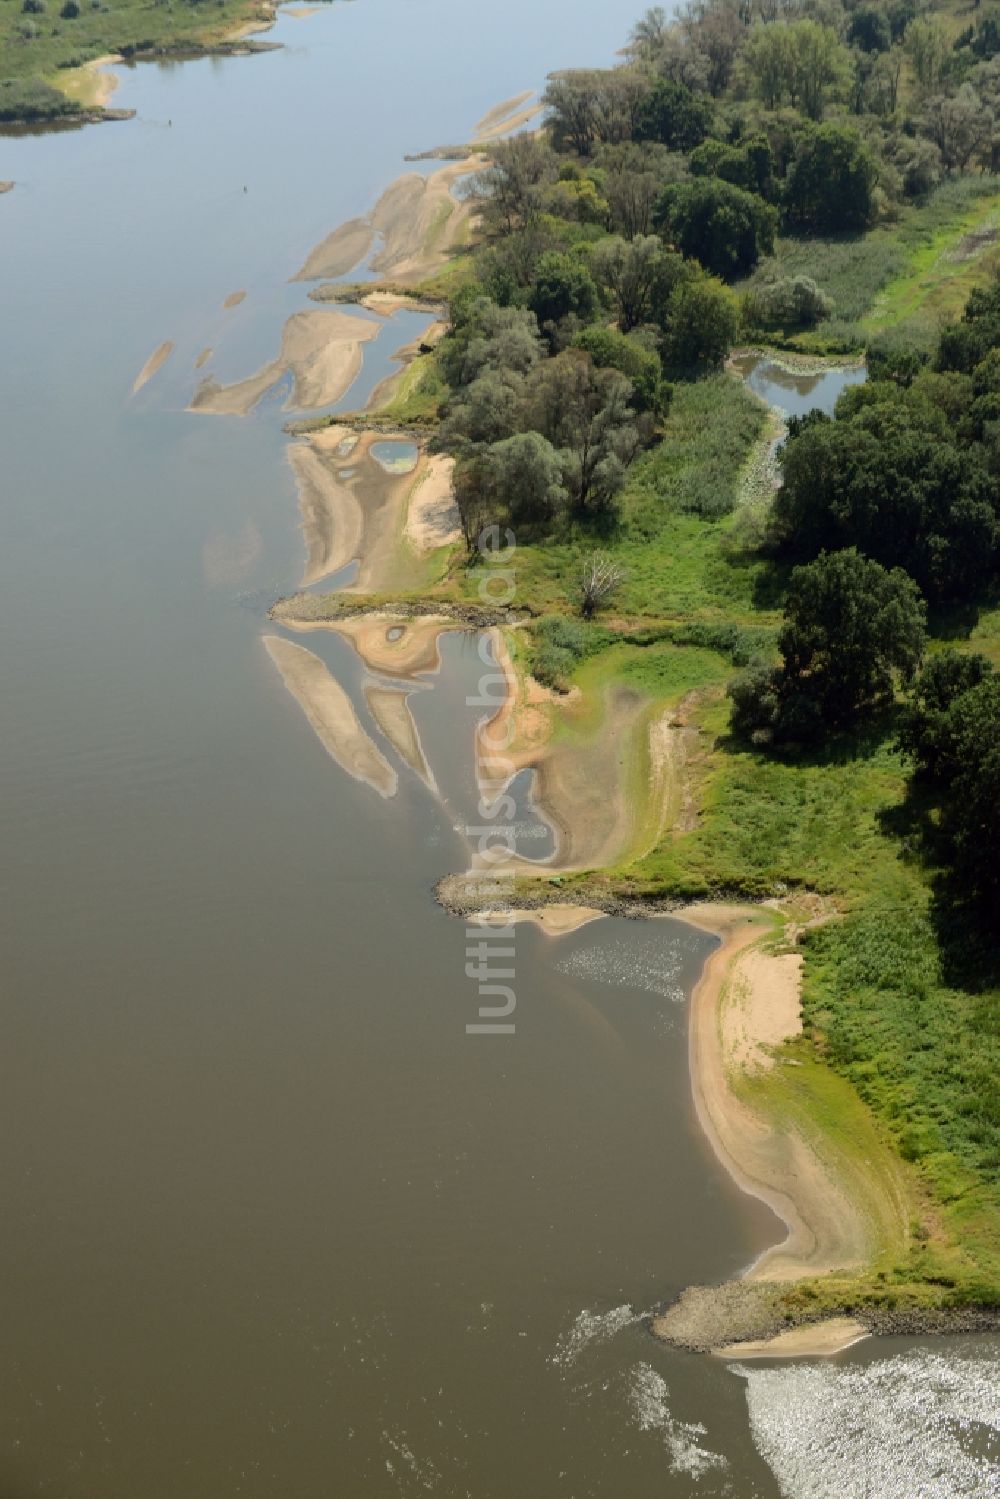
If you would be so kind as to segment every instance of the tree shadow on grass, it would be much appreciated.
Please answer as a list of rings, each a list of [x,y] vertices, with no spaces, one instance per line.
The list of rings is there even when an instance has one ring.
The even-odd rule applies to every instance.
[[[870,760],[893,744],[897,737],[899,711],[896,705],[888,705],[848,731],[831,731],[822,741],[797,745],[765,746],[756,744],[731,732],[719,737],[716,742],[718,748],[728,754],[751,755],[758,764],[773,764],[814,769]]]
[[[903,859],[918,861],[931,886],[930,915],[940,955],[942,980],[945,986],[977,994],[1000,986],[1000,912],[976,897],[952,864],[953,851],[940,817],[940,799],[933,788],[917,775],[910,780],[904,800],[896,806],[882,810],[877,817],[882,833],[897,842]]]

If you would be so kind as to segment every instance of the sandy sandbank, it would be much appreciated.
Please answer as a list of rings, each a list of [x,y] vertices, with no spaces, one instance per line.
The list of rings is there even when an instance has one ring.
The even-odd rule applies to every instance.
[[[195,369],[202,369],[211,357],[214,349],[209,345],[200,352],[195,361]]]
[[[299,281],[326,278],[335,278],[346,275],[367,257],[374,243],[375,233],[372,224],[367,220],[355,219],[346,222],[337,228],[315,247],[293,279]]]
[[[542,113],[544,106],[536,98],[534,91],[528,90],[494,107],[479,121],[474,130],[474,139],[477,144],[485,144],[503,137],[525,126]]]
[[[245,415],[282,379],[290,374],[293,388],[284,406],[312,411],[336,403],[350,388],[361,369],[363,345],[379,335],[381,323],[336,309],[295,312],[285,324],[279,356],[250,378],[224,386],[209,378],[200,383],[190,404],[189,410],[213,414]]]
[[[241,304],[245,299],[247,295],[246,290],[237,290],[227,295],[224,300],[223,304],[224,310],[229,310]]]
[[[337,476],[348,460],[342,449],[351,439],[345,428],[333,427],[314,435],[310,440],[293,444],[286,451],[296,479],[303,534],[308,555],[301,584],[308,586],[338,571],[358,556],[364,525],[360,504],[350,487]]]
[[[386,799],[394,796],[398,788],[398,776],[361,724],[349,697],[319,657],[304,648],[277,636],[264,636],[264,644],[290,693],[294,696],[327,752],[353,778],[370,786]]]
[[[409,689],[372,683],[365,688],[365,698],[372,715],[380,730],[408,767],[413,770],[429,789],[436,790],[435,780],[427,762],[409,703],[413,689]]]
[[[167,340],[158,347],[144,364],[132,386],[132,395],[138,393],[155,375],[163,366],[173,353],[175,346],[172,341]]]
[[[15,184],[14,180],[0,180],[0,195],[9,192],[14,188]]]
[[[853,1319],[839,1316],[820,1323],[794,1328],[778,1334],[772,1338],[733,1343],[712,1351],[716,1356],[731,1359],[779,1359],[812,1356],[828,1357],[840,1352],[869,1336],[868,1329]]]
[[[425,176],[415,173],[401,176],[383,193],[368,218],[351,220],[339,227],[314,248],[293,280],[311,280],[342,277],[366,260],[374,247],[379,246],[371,264],[374,271],[404,284],[423,280],[442,268],[451,252],[468,236],[476,210],[474,202],[454,197],[454,187],[484,166],[487,158],[476,153]]]

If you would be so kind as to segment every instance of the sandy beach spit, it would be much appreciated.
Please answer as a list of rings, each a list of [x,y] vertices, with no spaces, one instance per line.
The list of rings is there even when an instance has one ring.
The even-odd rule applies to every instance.
[[[397,774],[361,725],[349,696],[331,674],[323,661],[311,652],[278,636],[264,636],[264,643],[287,688],[299,704],[327,752],[353,778],[370,786],[386,799],[394,796],[398,788]]]
[[[796,955],[771,955],[755,947],[771,928],[765,914],[751,908],[704,905],[683,910],[679,918],[721,937],[721,946],[709,959],[691,1000],[690,1061],[696,1108],[702,1125],[720,1160],[744,1190],[767,1203],[787,1226],[787,1239],[759,1259],[746,1278],[761,1281],[788,1281],[865,1264],[873,1248],[870,1224],[859,1206],[817,1154],[814,1146],[792,1130],[779,1134],[744,1103],[733,1089],[733,1080],[755,1068],[771,1065],[767,1050],[800,1032],[799,995],[800,958]]]
[[[743,1360],[796,1358],[801,1357],[829,1357],[842,1351],[869,1336],[868,1329],[852,1318],[838,1317],[819,1323],[791,1329],[769,1339],[755,1340],[730,1344],[713,1351],[717,1357]]]
[[[238,290],[231,293],[225,297],[223,304],[224,309],[227,310],[234,308],[244,301],[247,294],[245,290]]]
[[[175,346],[173,342],[169,340],[161,344],[146,361],[135,380],[132,387],[132,395],[138,393],[153,377],[163,366],[173,353]]]

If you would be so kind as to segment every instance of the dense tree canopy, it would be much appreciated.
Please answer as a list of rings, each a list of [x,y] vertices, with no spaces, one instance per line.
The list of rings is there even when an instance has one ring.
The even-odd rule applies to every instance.
[[[871,223],[874,210],[873,192],[877,175],[874,161],[855,130],[832,124],[825,124],[805,129],[798,139],[785,182],[784,201],[786,214],[792,222],[816,232],[833,232],[862,229]]]
[[[712,129],[714,111],[709,100],[682,84],[666,79],[658,79],[642,102],[637,115],[637,139],[659,142],[673,151],[691,151],[702,142]]]
[[[734,731],[764,742],[813,742],[832,730],[845,728],[891,699],[897,681],[911,681],[919,664],[925,643],[925,608],[915,583],[900,569],[888,571],[852,549],[822,554],[815,562],[792,571],[779,645],[783,660],[778,668],[757,668],[738,679],[731,687]]]
[[[712,273],[731,280],[749,273],[761,257],[772,252],[777,224],[777,212],[759,196],[716,178],[704,178],[666,189],[657,206],[657,221],[663,232],[685,255],[697,260]]]
[[[794,425],[783,455],[784,482],[773,507],[772,536],[779,547],[791,557],[810,557],[822,550],[852,546],[888,566],[903,566],[933,600],[961,597],[980,587],[991,574],[1000,541],[997,495],[979,444],[965,442],[940,402],[943,393],[920,379],[906,390],[889,381],[875,381],[843,397],[836,420],[814,420]]]

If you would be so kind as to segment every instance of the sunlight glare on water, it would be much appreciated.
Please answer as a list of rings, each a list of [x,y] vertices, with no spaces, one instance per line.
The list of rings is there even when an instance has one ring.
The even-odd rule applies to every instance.
[[[1000,1494],[1000,1383],[994,1349],[985,1346],[970,1355],[919,1351],[858,1367],[813,1363],[773,1368],[743,1368],[753,1437],[788,1499],[991,1499]]]

